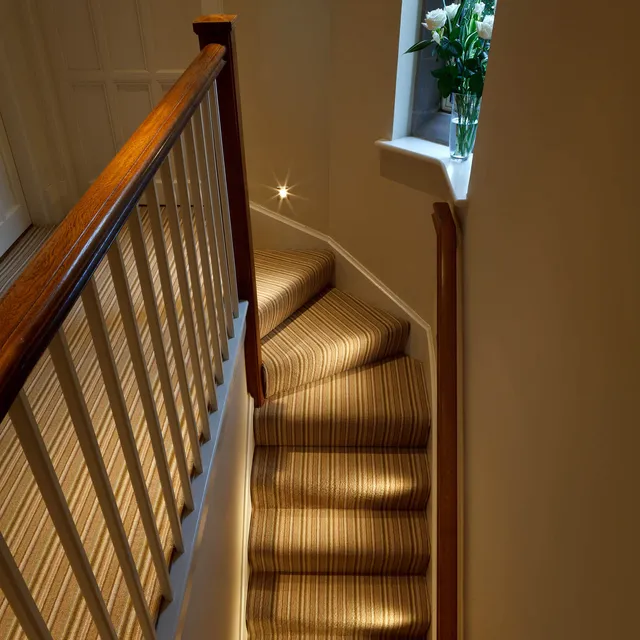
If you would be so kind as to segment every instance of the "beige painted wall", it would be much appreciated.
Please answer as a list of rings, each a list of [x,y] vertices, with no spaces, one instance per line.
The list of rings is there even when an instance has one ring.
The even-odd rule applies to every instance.
[[[391,138],[395,95],[401,0],[380,0],[364,3],[358,0],[332,0],[331,5],[332,14],[331,159],[331,186],[330,235],[345,247],[426,320],[434,326],[435,284],[435,236],[431,219],[433,201],[428,195],[380,177],[379,152],[372,143],[379,138]]]
[[[640,215],[636,150],[640,139],[628,106],[637,103],[636,34],[622,24],[638,24],[640,9],[633,0],[617,2],[610,39],[600,39],[594,19],[605,6],[594,0],[553,4],[542,23],[539,4],[501,1],[470,192],[471,205],[465,232],[466,544],[466,639],[471,640],[578,640],[637,637],[640,561],[639,466],[640,426],[638,383],[640,379]],[[615,53],[606,50],[615,42]]]
[[[391,136],[392,129],[401,0],[373,0],[366,3],[356,0],[264,0],[258,3],[247,0],[224,0],[225,11],[239,14],[238,35],[243,116],[251,200],[276,212],[279,207],[271,187],[288,175],[298,197],[292,200],[292,210],[282,205],[279,212],[333,237],[424,318],[432,322],[435,283],[434,238],[430,216],[432,200],[426,195],[380,177],[378,150],[374,146],[374,140]]]
[[[241,87],[241,98],[251,200],[277,211],[274,186],[288,182],[297,196],[293,201],[293,212],[284,206],[281,211],[304,223],[326,233],[329,226],[330,74],[330,17],[327,0],[265,0],[258,2],[251,0],[224,0],[225,12],[240,15],[237,33]]]
[[[60,123],[60,113],[51,76],[46,49],[40,35],[42,27],[35,0],[0,0],[0,111],[22,186],[30,216],[34,223],[46,225],[60,221],[76,200],[77,190],[69,159],[65,151],[66,138]]]

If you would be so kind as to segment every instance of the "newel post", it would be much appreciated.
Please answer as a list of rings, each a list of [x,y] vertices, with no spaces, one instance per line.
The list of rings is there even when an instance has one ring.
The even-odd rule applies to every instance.
[[[235,257],[238,292],[239,298],[249,303],[245,349],[248,388],[258,407],[265,401],[261,376],[261,346],[258,321],[257,297],[249,201],[247,185],[239,91],[234,29],[237,15],[211,15],[198,18],[193,25],[194,31],[198,36],[201,49],[211,44],[223,45],[226,49],[225,58],[226,64],[217,79],[220,108],[220,116],[230,214]]]

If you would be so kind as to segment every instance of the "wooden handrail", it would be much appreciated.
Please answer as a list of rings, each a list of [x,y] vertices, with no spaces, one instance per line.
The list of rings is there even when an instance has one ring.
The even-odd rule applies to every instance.
[[[166,157],[205,94],[225,66],[223,45],[211,44],[204,47],[198,56],[109,164],[59,226],[0,302],[0,420],[4,417],[31,371],[61,325],[87,283],[106,254],[139,198]]]
[[[262,378],[262,366],[255,271],[248,191],[247,185],[241,112],[240,108],[237,60],[234,31],[237,15],[211,15],[201,17],[194,22],[193,27],[202,49],[215,44],[224,46],[226,66],[217,80],[220,94],[220,114],[227,181],[227,188],[235,258],[238,293],[240,298],[249,302],[245,344],[245,357],[248,389],[258,407],[264,403],[264,392]]]
[[[433,217],[437,237],[437,467],[437,640],[456,640],[458,636],[458,394],[457,365],[458,352],[457,337],[457,298],[458,294],[457,273],[457,227],[449,205],[435,202]]]

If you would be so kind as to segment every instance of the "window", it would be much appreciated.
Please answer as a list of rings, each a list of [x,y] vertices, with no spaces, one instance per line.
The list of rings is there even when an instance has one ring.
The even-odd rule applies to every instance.
[[[437,81],[431,73],[444,65],[432,55],[433,47],[429,47],[414,54],[417,58],[415,69],[409,131],[411,136],[442,144],[448,144],[451,99],[442,100],[437,86]],[[420,22],[422,22],[426,13],[435,9],[442,9],[444,4],[460,3],[460,0],[417,0],[420,7]],[[418,31],[418,40],[429,40],[431,36],[429,31],[420,25]],[[486,11],[494,11],[496,0],[484,0],[482,4]],[[471,5],[471,10],[476,5]]]
[[[437,81],[430,73],[441,65],[432,54],[432,48],[427,48],[417,53],[416,75],[414,81],[414,87],[410,134],[415,137],[425,139],[448,146],[450,101],[446,101],[449,105],[443,104],[437,88]],[[422,0],[421,14],[422,18],[430,10],[443,7],[442,0]],[[420,26],[419,39],[425,39],[429,38],[429,33],[424,27]]]

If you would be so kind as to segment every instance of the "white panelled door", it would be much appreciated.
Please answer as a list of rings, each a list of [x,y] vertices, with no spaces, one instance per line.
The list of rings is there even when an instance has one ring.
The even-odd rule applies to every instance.
[[[6,252],[9,248],[30,225],[31,221],[11,150],[2,120],[0,117],[0,256]]]
[[[191,23],[201,12],[201,0],[38,0],[53,69],[78,184],[83,193],[199,51]]]

